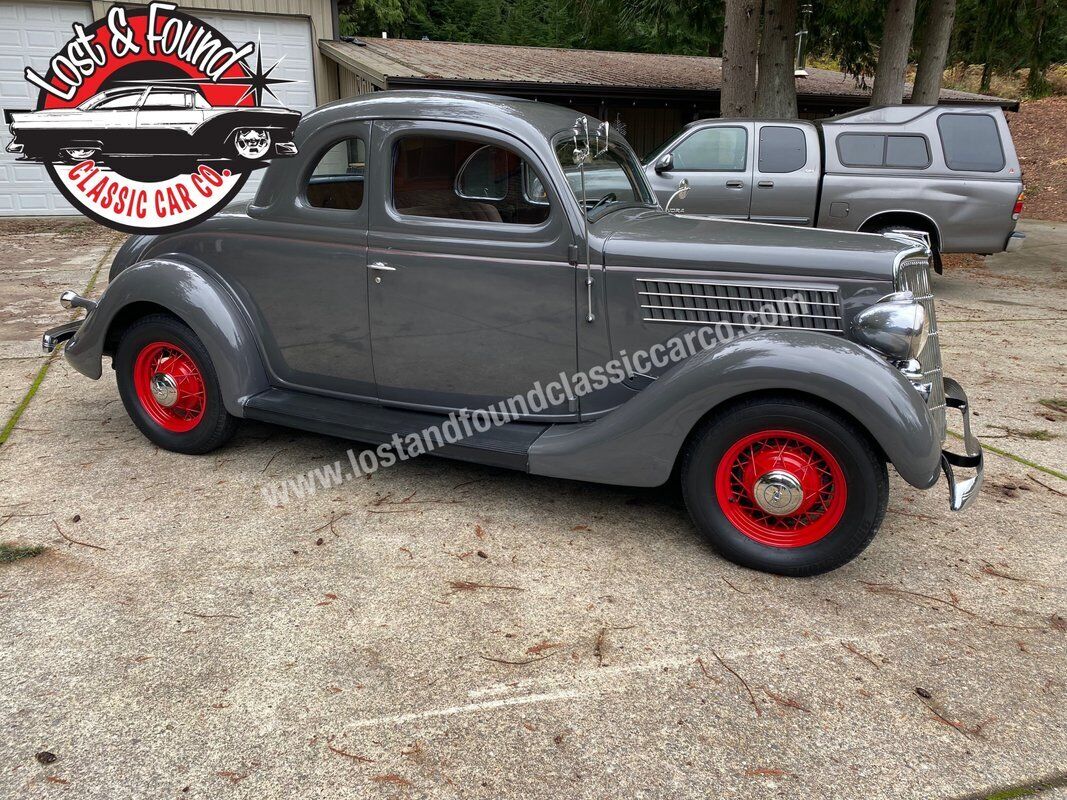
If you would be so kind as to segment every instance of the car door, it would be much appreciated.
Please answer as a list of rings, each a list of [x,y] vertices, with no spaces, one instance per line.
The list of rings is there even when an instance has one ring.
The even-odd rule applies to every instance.
[[[85,112],[85,129],[71,132],[71,139],[81,141],[100,141],[103,151],[107,154],[128,152],[138,147],[138,138],[136,128],[138,108],[146,92],[144,89],[132,89],[128,91],[119,91],[111,94]]]
[[[197,107],[194,101],[195,92],[164,87],[152,87],[138,110],[136,124],[139,131],[146,132],[180,132],[189,135],[203,122],[204,116],[202,109]]]
[[[196,227],[189,230],[190,239],[209,249],[204,256],[237,292],[255,325],[273,384],[287,388],[321,391],[372,400],[375,396],[367,305],[366,248],[368,201],[364,191],[365,164],[372,128],[367,121],[347,121],[318,129],[300,144],[309,159],[285,159],[272,165],[274,183],[287,185],[280,193],[286,201],[268,201],[265,216],[256,220],[259,227],[247,234],[198,236]]]
[[[816,209],[820,163],[819,144],[815,127],[809,124],[756,123],[756,153],[750,209],[750,218],[755,221],[804,225],[813,225]]]
[[[537,155],[515,138],[485,128],[444,122],[387,120],[375,123],[375,158],[371,158],[372,195],[367,269],[373,360],[378,396],[382,401],[439,410],[474,409],[530,391],[536,382],[553,380],[561,371],[574,372],[576,363],[575,268],[567,258],[574,238],[558,195]],[[536,414],[547,419],[574,419],[577,409],[564,399]],[[540,182],[544,195],[531,198],[528,187]]]
[[[752,172],[751,155],[752,123],[731,121],[699,126],[685,134],[658,157],[647,169],[648,177],[661,203],[666,203],[682,179],[688,180],[691,190],[686,200],[676,200],[671,207],[672,211],[705,214],[745,220],[748,216],[752,193],[751,178]],[[666,170],[659,167],[668,153],[670,165]]]

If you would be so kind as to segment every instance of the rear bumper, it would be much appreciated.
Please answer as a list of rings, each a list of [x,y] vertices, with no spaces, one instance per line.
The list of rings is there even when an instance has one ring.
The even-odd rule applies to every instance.
[[[45,331],[42,336],[42,350],[46,353],[51,353],[61,344],[73,338],[86,320],[82,319],[69,322],[52,328]],[[96,308],[96,303],[81,296],[72,291],[66,290],[60,296],[60,303],[66,309],[83,308],[90,313]]]
[[[948,483],[950,508],[953,512],[963,510],[971,505],[978,496],[984,480],[983,452],[980,443],[970,430],[970,411],[966,394],[960,385],[955,380],[945,377],[944,382],[946,404],[949,409],[956,409],[961,412],[963,420],[963,436],[964,454],[958,454],[945,449],[941,455],[941,467]],[[961,477],[956,470],[965,470],[972,473],[967,477]]]
[[[42,335],[42,350],[46,353],[51,353],[61,344],[73,338],[80,328],[84,320],[77,320],[48,329]]]
[[[1025,242],[1026,236],[1024,233],[1018,232],[1012,232],[1008,238],[1006,243],[1005,250],[1008,252],[1013,252],[1021,249]]]

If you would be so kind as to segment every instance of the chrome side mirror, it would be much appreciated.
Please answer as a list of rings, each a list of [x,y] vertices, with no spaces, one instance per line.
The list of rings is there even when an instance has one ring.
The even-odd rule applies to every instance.
[[[672,154],[668,152],[661,156],[656,162],[654,168],[657,174],[670,171],[674,168]]]
[[[687,179],[682,179],[679,183],[677,189],[670,197],[665,205],[665,211],[670,212],[670,207],[675,199],[679,199],[684,200],[689,194],[691,187]]]

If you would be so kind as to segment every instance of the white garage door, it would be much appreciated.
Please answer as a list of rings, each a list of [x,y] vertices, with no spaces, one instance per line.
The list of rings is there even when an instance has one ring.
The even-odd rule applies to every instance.
[[[90,23],[91,15],[89,3],[63,2],[39,2],[35,0],[0,0],[0,109],[31,110],[36,102],[36,95],[23,76],[24,66],[31,66],[42,73],[47,70],[48,61],[72,35],[71,26],[73,22]],[[279,104],[305,113],[315,106],[312,39],[309,20],[263,15],[201,12],[191,12],[218,29],[237,46],[251,40],[260,44],[265,69],[280,60],[280,64],[270,76],[296,81],[273,87],[279,99],[265,98],[265,104]],[[0,156],[0,216],[77,213],[55,188],[41,165],[15,162],[14,155],[2,152]],[[238,199],[250,199],[259,183],[259,174],[249,180]],[[5,124],[0,139],[0,148],[6,147],[11,138]]]
[[[315,107],[315,90],[310,22],[306,19],[250,14],[213,13],[191,10],[193,14],[220,31],[237,47],[250,40],[259,44],[265,70],[280,60],[278,67],[271,74],[271,78],[293,79],[293,83],[275,85],[273,89],[278,99],[267,96],[263,98],[264,105],[280,105],[305,113]],[[262,169],[253,174],[236,199],[240,200],[251,199],[261,179]],[[248,66],[255,68],[254,60]]]
[[[29,65],[42,74],[47,71],[49,60],[72,35],[72,23],[88,24],[92,18],[89,4],[69,2],[34,2],[30,0],[0,0],[0,109],[16,111],[32,110],[36,105],[37,93],[24,78],[23,69]],[[77,213],[65,200],[52,183],[42,165],[33,163],[17,163],[14,155],[5,151],[11,137],[5,122],[0,133],[0,216],[68,214]]]

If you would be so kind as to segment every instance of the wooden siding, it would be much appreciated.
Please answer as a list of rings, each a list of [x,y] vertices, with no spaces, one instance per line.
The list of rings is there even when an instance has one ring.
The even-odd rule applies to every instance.
[[[251,14],[280,15],[309,19],[311,28],[309,46],[312,51],[317,103],[322,104],[339,98],[338,73],[332,62],[325,57],[316,45],[319,39],[332,39],[338,34],[334,29],[333,9],[331,0],[180,0],[179,10],[189,11],[195,16],[197,10]],[[112,5],[147,5],[149,0],[125,0],[121,3],[104,0],[92,0],[93,17],[101,20]]]
[[[339,93],[341,98],[352,97],[371,93],[378,90],[374,83],[338,65],[339,77]]]

